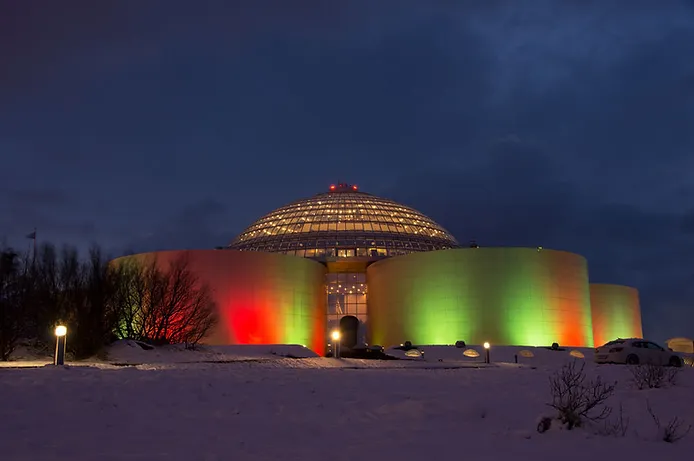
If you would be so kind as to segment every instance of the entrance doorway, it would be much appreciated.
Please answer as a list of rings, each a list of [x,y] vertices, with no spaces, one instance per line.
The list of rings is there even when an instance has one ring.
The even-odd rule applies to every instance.
[[[349,315],[341,318],[339,322],[339,328],[341,336],[341,345],[348,348],[353,348],[357,345],[360,321],[357,317]]]

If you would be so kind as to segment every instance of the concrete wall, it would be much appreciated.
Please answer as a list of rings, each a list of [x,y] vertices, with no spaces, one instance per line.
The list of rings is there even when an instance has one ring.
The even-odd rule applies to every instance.
[[[304,345],[319,353],[324,353],[325,333],[325,304],[324,281],[325,267],[319,263],[308,259],[274,253],[251,252],[228,250],[189,250],[145,253],[116,259],[113,263],[134,260],[142,262],[155,261],[162,270],[166,270],[170,263],[181,257],[188,258],[189,269],[211,288],[221,320],[216,328],[203,342],[215,345],[238,344],[299,344]]]
[[[590,289],[593,324],[593,334],[596,347],[618,338],[639,338],[643,337],[640,305],[638,291],[632,287],[608,284],[590,284]]]
[[[581,256],[567,252],[530,248],[463,248],[406,255],[374,263],[367,268],[370,343],[388,346],[409,340],[416,344],[452,344],[458,339],[477,345],[487,341],[497,345],[515,345],[542,346],[557,342],[561,345],[580,347],[593,347],[590,298],[586,260]]]

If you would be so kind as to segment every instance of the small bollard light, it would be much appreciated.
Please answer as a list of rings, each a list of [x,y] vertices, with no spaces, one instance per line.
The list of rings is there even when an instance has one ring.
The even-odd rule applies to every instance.
[[[54,365],[64,365],[65,356],[66,340],[67,329],[64,325],[60,325],[55,328],[56,342],[56,347],[54,361]]]
[[[340,343],[341,335],[339,330],[334,330],[331,335],[331,337],[333,341],[333,356],[336,358],[340,358],[340,348],[341,344]]]
[[[483,346],[485,350],[485,363],[489,364],[490,362],[490,343],[488,342],[484,342]]]

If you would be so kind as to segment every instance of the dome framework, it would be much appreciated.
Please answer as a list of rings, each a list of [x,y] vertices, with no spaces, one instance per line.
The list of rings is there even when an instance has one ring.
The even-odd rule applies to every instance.
[[[359,191],[356,186],[345,184],[331,185],[329,191],[306,199],[296,201],[272,211],[256,221],[242,232],[227,248],[232,249],[250,251],[275,252],[317,259],[348,258],[379,258],[419,252],[460,247],[458,243],[449,232],[430,218],[412,208],[390,200]]]

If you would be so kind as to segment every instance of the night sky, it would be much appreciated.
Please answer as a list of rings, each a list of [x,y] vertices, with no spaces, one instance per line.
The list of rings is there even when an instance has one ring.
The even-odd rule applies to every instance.
[[[694,1],[531,0],[483,1],[300,1],[83,0],[79,1],[1,0],[0,11],[0,238],[24,250],[31,242],[23,237],[37,227],[39,240],[85,247],[96,241],[113,254],[169,248],[206,248],[225,244],[256,218],[290,201],[324,191],[337,180],[355,183],[363,190],[414,206],[449,229],[463,243],[475,238],[480,245],[526,245],[574,251],[588,257],[591,281],[633,285],[640,289],[646,335],[658,340],[694,333]]]

